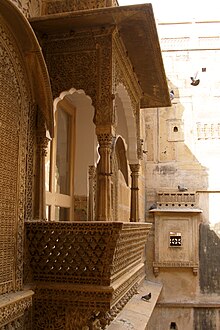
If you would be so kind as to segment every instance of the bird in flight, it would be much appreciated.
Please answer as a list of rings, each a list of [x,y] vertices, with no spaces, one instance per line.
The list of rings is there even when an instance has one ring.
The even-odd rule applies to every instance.
[[[192,82],[191,83],[192,86],[196,86],[200,83],[200,79],[197,79],[198,72],[197,72],[194,77],[190,77]]]

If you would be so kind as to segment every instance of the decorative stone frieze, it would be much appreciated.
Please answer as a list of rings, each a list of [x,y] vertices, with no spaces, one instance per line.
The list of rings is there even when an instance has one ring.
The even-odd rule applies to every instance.
[[[81,1],[75,0],[42,0],[42,8],[43,14],[55,14],[63,12],[68,12],[81,10],[85,10],[97,8],[113,7],[118,5],[117,0],[79,0]]]
[[[0,325],[1,329],[8,329],[13,325],[19,325],[18,329],[29,329],[25,327],[24,321],[25,313],[29,313],[32,305],[32,301],[33,291],[29,290],[30,291],[23,291],[9,294],[7,297],[5,296],[0,297]],[[6,326],[6,328],[3,327]]]

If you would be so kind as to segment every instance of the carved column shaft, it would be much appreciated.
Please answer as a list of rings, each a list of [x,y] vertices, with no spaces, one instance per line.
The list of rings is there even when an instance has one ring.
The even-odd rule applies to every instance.
[[[93,164],[92,166],[89,166],[89,193],[88,210],[88,221],[94,221],[95,219],[95,195],[96,177],[96,168]]]
[[[100,159],[98,167],[98,178],[97,201],[97,221],[112,221],[112,207],[111,184],[111,177],[112,173],[111,166],[111,157],[113,141],[113,134],[108,132],[106,133],[98,134],[99,148]]]
[[[34,219],[46,220],[46,207],[45,184],[45,158],[47,154],[47,148],[49,139],[46,136],[46,132],[44,118],[43,118],[40,113],[38,120],[37,137],[37,148],[36,152],[35,171],[35,185],[34,208]]]
[[[139,176],[140,164],[130,164],[131,174],[131,196],[130,215],[130,221],[133,222],[139,222],[139,189],[138,180]]]

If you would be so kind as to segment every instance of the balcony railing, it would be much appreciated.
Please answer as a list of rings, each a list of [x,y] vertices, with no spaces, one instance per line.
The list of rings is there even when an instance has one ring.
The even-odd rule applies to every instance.
[[[88,320],[93,316],[107,311],[109,316],[120,310],[123,306],[134,293],[139,283],[145,277],[143,253],[147,235],[151,226],[147,223],[96,222],[44,222],[34,221],[26,223],[26,265],[25,270],[27,282],[35,284],[35,313],[37,329],[42,329],[46,325],[39,321],[42,317],[42,313],[48,309],[48,301],[53,301],[53,308],[62,301],[62,306],[77,310],[84,309],[90,310],[84,321],[84,325],[88,325]],[[53,326],[53,320],[49,326]]]
[[[170,191],[168,192],[158,192],[158,196],[157,207],[158,209],[171,208],[187,208],[192,209],[197,207],[197,196],[195,192],[187,192],[189,191],[183,192],[178,192]]]

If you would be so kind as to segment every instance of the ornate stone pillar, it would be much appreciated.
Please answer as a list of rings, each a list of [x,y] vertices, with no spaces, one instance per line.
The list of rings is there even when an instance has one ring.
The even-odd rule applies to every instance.
[[[40,113],[38,117],[37,138],[36,158],[35,163],[35,183],[34,188],[35,186],[34,203],[34,219],[45,220],[46,218],[46,208],[45,185],[45,158],[47,154],[47,148],[49,139],[46,137],[46,133],[45,122],[43,117]]]
[[[95,203],[96,179],[96,168],[93,164],[92,166],[89,166],[89,192],[88,209],[88,221],[94,221],[95,219]]]
[[[108,129],[98,128],[96,129],[99,145],[99,150],[100,158],[98,166],[97,197],[97,212],[96,217],[98,221],[112,221],[112,202],[111,183],[112,169],[111,162],[111,158],[113,142],[113,132],[111,127],[107,128]]]
[[[131,174],[131,197],[130,216],[130,222],[139,222],[139,192],[138,181],[140,166],[140,164],[130,164]]]

